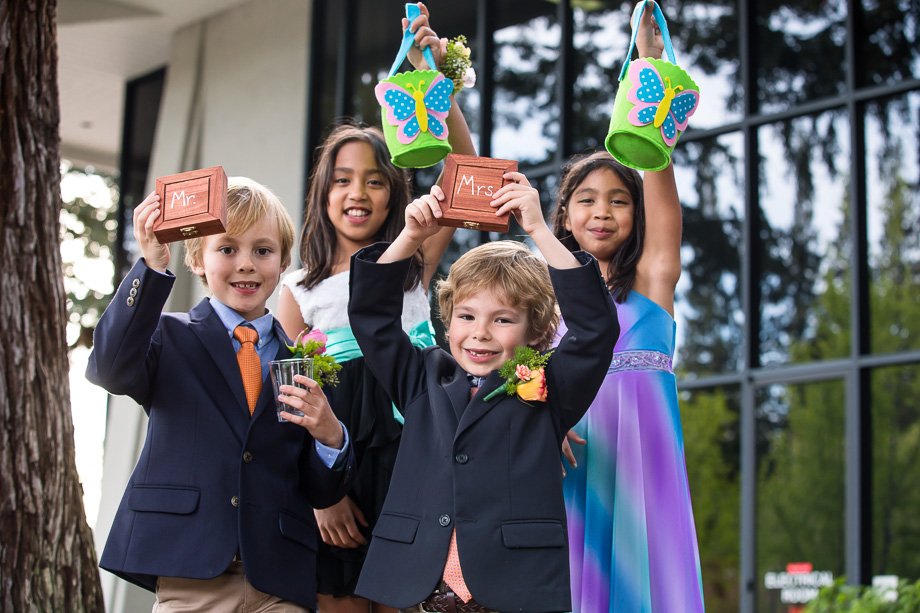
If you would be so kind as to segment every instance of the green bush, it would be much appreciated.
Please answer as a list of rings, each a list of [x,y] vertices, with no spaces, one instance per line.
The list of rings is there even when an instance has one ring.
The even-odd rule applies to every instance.
[[[885,602],[878,592],[871,587],[846,585],[842,577],[832,586],[821,588],[818,597],[806,606],[803,613],[836,613],[840,612],[855,613],[915,613],[920,612],[920,581],[910,583],[904,580],[900,581],[898,588],[898,599],[893,602]]]

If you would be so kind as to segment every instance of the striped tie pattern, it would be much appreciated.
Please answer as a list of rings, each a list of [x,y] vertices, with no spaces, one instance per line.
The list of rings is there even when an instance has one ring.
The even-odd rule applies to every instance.
[[[252,416],[258,398],[261,391],[262,383],[261,363],[254,344],[258,341],[258,332],[251,328],[241,325],[234,330],[233,337],[241,343],[241,347],[237,352],[237,360],[239,365],[250,414]]]

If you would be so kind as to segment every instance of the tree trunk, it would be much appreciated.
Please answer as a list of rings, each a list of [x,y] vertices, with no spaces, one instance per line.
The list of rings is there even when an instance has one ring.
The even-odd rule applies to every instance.
[[[73,429],[69,396],[65,301],[60,253],[59,222],[60,200],[59,136],[59,101],[57,81],[56,0],[0,0],[0,259],[0,501],[0,611],[102,611],[104,606],[91,533],[86,521],[75,463]]]

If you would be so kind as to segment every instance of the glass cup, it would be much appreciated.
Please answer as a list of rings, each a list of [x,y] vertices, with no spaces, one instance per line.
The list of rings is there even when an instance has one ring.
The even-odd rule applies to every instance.
[[[306,390],[305,386],[294,381],[294,375],[302,375],[312,379],[313,371],[313,363],[312,358],[294,358],[282,360],[270,361],[270,369],[275,395],[276,412],[278,413],[278,422],[286,421],[279,415],[283,410],[294,415],[303,416],[302,412],[278,400],[278,396],[282,393],[279,388],[284,385],[299,387]]]

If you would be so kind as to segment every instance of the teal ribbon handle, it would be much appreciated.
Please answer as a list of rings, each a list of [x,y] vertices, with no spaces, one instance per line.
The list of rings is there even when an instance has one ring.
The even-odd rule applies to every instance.
[[[416,3],[406,3],[406,14],[409,25],[405,31],[403,39],[395,60],[388,75],[388,78],[394,76],[406,58],[409,51],[414,43],[414,34],[411,30],[411,25],[414,20],[420,16],[420,9]],[[430,47],[425,47],[422,51],[424,58],[432,70],[437,71],[438,69],[431,51]]]
[[[661,31],[665,50],[671,63],[676,65],[677,64],[666,22],[659,6],[654,0],[647,0],[652,2],[653,8],[653,15],[655,20]],[[636,40],[639,23],[644,12],[647,2],[644,1],[635,15],[635,19],[632,25],[632,32],[631,39],[628,51],[620,72],[619,79],[621,82],[626,75]]]

